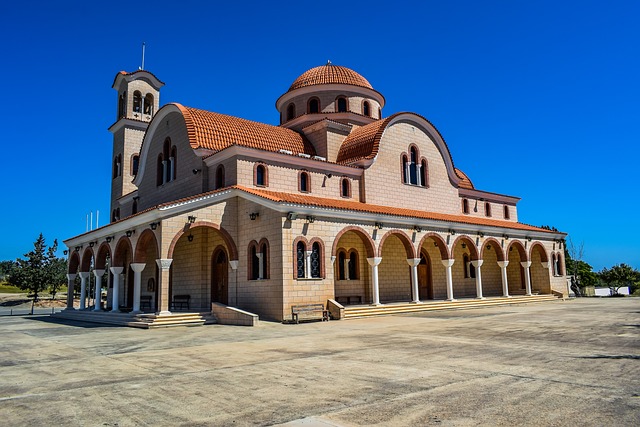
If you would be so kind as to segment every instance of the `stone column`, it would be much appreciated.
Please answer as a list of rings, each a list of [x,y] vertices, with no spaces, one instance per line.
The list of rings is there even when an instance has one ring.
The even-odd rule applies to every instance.
[[[141,273],[147,265],[143,263],[132,263],[130,265],[134,273],[134,280],[133,303],[133,309],[132,313],[141,313],[140,307],[141,281]]]
[[[367,258],[367,261],[371,267],[371,271],[373,296],[373,305],[380,305],[379,294],[378,271],[378,266],[382,260],[382,257],[373,257],[371,258]]]
[[[508,288],[507,267],[509,263],[509,261],[498,261],[497,263],[501,269],[502,286],[503,290],[503,296],[508,298],[512,298],[509,294]]]
[[[416,179],[417,185],[422,186],[423,184],[421,181],[421,169],[422,165],[416,159],[416,169],[417,181]]]
[[[94,311],[101,311],[101,295],[102,281],[102,277],[105,272],[105,269],[94,269],[95,281],[95,293],[94,298],[95,304]]]
[[[258,280],[260,280],[264,279],[263,275],[264,269],[264,254],[260,252],[259,251],[256,255],[258,259]]]
[[[311,259],[312,251],[306,251],[305,254],[305,278],[309,279],[312,278],[311,265]]]
[[[346,258],[344,260],[344,264],[343,266],[345,275],[344,276],[345,280],[350,280],[350,276],[349,269],[350,259]]]
[[[111,312],[119,312],[119,294],[120,280],[120,276],[124,268],[122,267],[111,267],[110,270],[114,277],[114,280],[112,294],[112,308]]]
[[[525,262],[521,262],[522,267],[524,267],[525,282],[526,288],[526,295],[531,297],[532,293],[531,286],[530,271],[530,267],[532,263],[531,261],[527,261]]]
[[[413,298],[412,303],[420,303],[419,295],[419,291],[418,274],[417,267],[420,262],[420,258],[414,258],[412,259],[407,259],[407,262],[411,268],[411,279]]]
[[[170,299],[169,290],[170,267],[173,260],[171,259],[157,259],[156,262],[160,270],[160,274],[158,280],[158,294],[157,309],[160,314],[170,314],[169,308],[169,303]],[[234,261],[230,261],[232,268]],[[237,260],[235,265],[237,269]]]
[[[83,311],[86,307],[86,281],[89,277],[90,276],[90,272],[81,272],[79,273],[81,280],[80,302],[80,306],[79,309]]]
[[[68,283],[67,300],[67,305],[66,310],[74,310],[73,303],[74,285],[76,274],[67,274]]]
[[[406,183],[411,183],[410,168],[410,160],[409,158],[405,165],[406,181]]]
[[[481,273],[481,267],[483,263],[483,260],[478,259],[480,260],[471,261],[471,264],[475,267],[476,271],[476,286],[477,298],[480,299],[485,299],[483,296],[482,286]]]
[[[440,260],[446,269],[447,296],[447,301],[456,301],[453,295],[452,272],[451,268],[455,261],[455,259],[448,259],[444,260]]]

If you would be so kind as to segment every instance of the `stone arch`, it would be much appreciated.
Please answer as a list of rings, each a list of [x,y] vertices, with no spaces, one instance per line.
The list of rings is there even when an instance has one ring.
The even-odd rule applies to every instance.
[[[135,263],[141,263],[151,261],[145,259],[145,254],[147,246],[151,244],[155,246],[156,250],[156,255],[160,253],[158,245],[157,239],[154,232],[150,229],[145,229],[141,234],[136,243],[135,253],[133,258]]]
[[[537,250],[540,255],[541,261],[542,262],[549,262],[549,258],[548,254],[544,248],[544,246],[539,242],[535,242],[530,246],[529,257],[530,261],[533,257],[534,250]]]
[[[416,258],[416,254],[415,249],[408,235],[403,231],[398,229],[394,229],[389,231],[382,237],[378,246],[378,256],[381,257],[382,255],[382,251],[385,241],[389,236],[394,235],[399,238],[403,245],[406,251],[408,259]]]
[[[172,240],[167,253],[167,258],[172,260],[175,247],[180,237],[193,228],[200,227],[205,227],[214,229],[219,232],[228,248],[230,261],[234,261],[238,260],[238,251],[234,241],[230,234],[225,229],[218,225],[210,222],[202,221],[197,221],[177,233]]]
[[[73,251],[69,259],[68,268],[68,273],[71,274],[76,274],[78,270],[80,263],[80,257],[78,253],[78,252]]]
[[[95,262],[96,268],[100,269],[104,269],[106,265],[106,261],[107,257],[111,259],[112,258],[111,253],[111,249],[109,243],[103,242],[98,249]]]
[[[452,253],[458,243],[463,243],[469,245],[470,257],[472,261],[479,260],[479,254],[478,249],[474,242],[472,238],[466,235],[459,235],[454,241],[451,246]]]
[[[115,248],[113,260],[113,267],[124,267],[126,260],[126,253],[133,254],[133,250],[131,242],[129,238],[123,235],[118,241]]]
[[[519,241],[517,240],[512,240],[508,245],[505,251],[506,252],[508,258],[508,252],[512,250],[515,246],[520,256],[520,258],[522,262],[529,261],[529,258],[527,254],[523,244]]]
[[[349,226],[342,229],[336,236],[333,243],[331,255],[336,257],[337,253],[337,247],[338,243],[343,235],[348,232],[351,231],[357,234],[362,240],[364,244],[367,254],[367,258],[374,258],[376,253],[375,248],[375,244],[373,240],[369,234],[361,228],[356,226]]]
[[[91,247],[87,247],[84,251],[82,257],[81,265],[80,267],[82,272],[89,272],[91,267],[91,260],[94,255],[93,249]],[[94,266],[95,264],[95,259],[94,261]]]
[[[480,255],[480,259],[484,259],[484,252],[489,249],[489,245],[491,245],[491,249],[495,249],[496,255],[498,261],[505,261],[505,255],[498,240],[494,238],[487,238],[483,243],[481,247]]]
[[[434,232],[426,233],[423,237],[420,242],[421,249],[425,244],[427,239],[431,238],[435,241],[440,252],[441,260],[450,259],[450,255],[445,241],[440,235]]]

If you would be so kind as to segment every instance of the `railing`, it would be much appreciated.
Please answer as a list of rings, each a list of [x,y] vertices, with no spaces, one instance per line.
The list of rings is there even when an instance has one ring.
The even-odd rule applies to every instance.
[[[14,316],[37,315],[48,315],[58,313],[66,309],[62,307],[38,308],[33,307],[29,308],[0,308],[0,316]]]

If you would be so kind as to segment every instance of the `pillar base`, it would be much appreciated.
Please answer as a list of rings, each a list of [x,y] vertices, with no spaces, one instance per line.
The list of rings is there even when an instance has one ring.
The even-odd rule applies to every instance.
[[[454,298],[450,298],[452,299],[446,299],[446,301],[451,302],[455,302],[458,300]]]
[[[109,311],[112,313],[120,313],[120,310],[118,309],[113,309]]]
[[[512,298],[512,296],[510,295],[507,295],[502,297],[506,298]]]
[[[373,303],[369,305],[374,306],[378,307],[376,306],[381,306],[384,304],[378,303]]]
[[[76,311],[76,309],[72,307],[67,307],[62,311]]]
[[[134,314],[140,314],[144,313],[140,310],[134,310],[136,311],[132,311],[129,313]]]
[[[417,304],[421,304],[422,302],[418,300],[419,301],[413,301],[410,303]]]
[[[173,313],[169,311],[161,311],[156,314],[161,315],[170,315]]]
[[[532,293],[527,293],[524,295],[528,296],[532,296]]]
[[[476,297],[477,300],[484,300],[487,298],[485,297]]]

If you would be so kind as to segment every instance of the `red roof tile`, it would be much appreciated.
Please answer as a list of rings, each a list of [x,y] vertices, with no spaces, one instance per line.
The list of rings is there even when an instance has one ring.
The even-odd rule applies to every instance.
[[[204,148],[219,151],[233,145],[239,145],[267,151],[277,152],[281,150],[288,150],[295,154],[302,153],[316,155],[313,145],[302,135],[289,129],[251,121],[231,116],[183,106],[179,104],[174,104],[182,111],[187,128],[190,144],[193,149]]]
[[[353,130],[345,140],[341,146],[337,156],[336,163],[344,163],[351,162],[363,159],[371,159],[378,153],[379,143],[383,133],[389,121],[397,115],[395,114],[385,119],[379,120],[360,127]]]
[[[455,171],[458,176],[458,177],[462,178],[462,181],[460,181],[459,186],[461,188],[471,189],[475,189],[474,185],[473,184],[466,174],[460,170],[456,168],[455,167]]]
[[[362,76],[356,72],[348,68],[327,63],[328,64],[310,69],[301,75],[293,82],[288,91],[292,91],[304,87],[325,84],[346,84],[373,89],[370,83]]]

